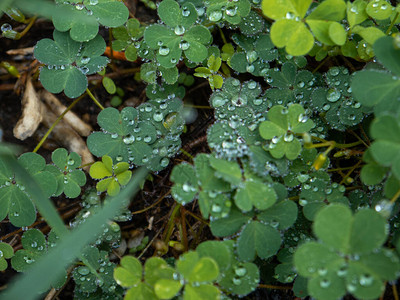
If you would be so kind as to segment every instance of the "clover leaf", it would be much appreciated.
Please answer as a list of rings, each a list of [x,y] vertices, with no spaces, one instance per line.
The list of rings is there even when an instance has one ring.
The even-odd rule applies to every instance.
[[[83,255],[86,260],[90,262],[91,267],[84,265],[79,266],[74,269],[72,273],[76,285],[75,289],[82,293],[91,294],[100,290],[106,293],[110,292],[118,294],[118,287],[113,277],[114,264],[110,262],[109,257],[107,252],[92,246],[88,246],[84,251]]]
[[[313,121],[306,116],[304,108],[298,104],[293,104],[287,109],[283,106],[280,105],[274,106],[269,110],[267,115],[269,120],[261,123],[259,129],[261,137],[271,141],[266,148],[274,158],[279,158],[285,156],[290,160],[297,158],[301,151],[301,144],[295,135],[296,134],[303,133],[309,131],[314,125]]]
[[[91,166],[89,174],[92,178],[97,179],[103,179],[96,184],[96,189],[100,192],[107,191],[107,195],[114,196],[118,194],[120,190],[120,186],[126,185],[129,181],[133,173],[129,169],[129,164],[125,162],[120,162],[114,165],[111,157],[106,155],[102,157],[102,162],[96,162]]]
[[[278,52],[272,43],[269,35],[263,34],[256,37],[247,37],[239,35],[235,35],[232,37],[235,43],[239,45],[244,51],[242,52],[236,52],[232,57],[230,61],[231,67],[236,71],[241,73],[248,72],[256,76],[266,76],[269,69],[268,62],[275,60],[278,56]]]
[[[42,63],[47,65],[41,68],[40,79],[43,86],[49,91],[53,93],[59,93],[64,91],[66,96],[70,98],[75,98],[81,95],[86,89],[88,84],[86,76],[97,72],[104,68],[108,62],[108,59],[102,55],[106,47],[104,40],[99,34],[93,39],[88,42],[82,43],[74,41],[67,32],[53,31],[53,40],[49,39],[43,39],[38,42],[35,47],[34,52],[35,57]]]
[[[147,26],[144,32],[144,39],[149,48],[157,51],[156,57],[160,65],[165,68],[171,68],[175,66],[181,58],[182,52],[184,52],[185,56],[191,61],[199,63],[203,61],[207,56],[208,51],[206,47],[211,41],[211,35],[208,29],[201,25],[193,25],[197,19],[197,13],[193,4],[189,2],[184,4],[181,9],[178,3],[172,0],[163,0],[158,7],[158,13],[161,19],[167,26],[158,24]]]
[[[85,42],[95,38],[99,29],[99,24],[112,28],[120,26],[124,24],[128,18],[129,14],[127,7],[123,3],[116,0],[84,0],[83,3],[78,3],[70,1],[59,1],[59,10],[55,10],[52,20],[56,30],[63,32],[70,30],[69,34],[72,39],[79,42]]]
[[[234,241],[230,240],[223,241],[207,241],[202,243],[196,248],[196,252],[202,257],[210,257],[216,261],[220,271],[220,275],[217,281],[220,286],[231,293],[238,295],[246,295],[255,290],[258,285],[260,276],[258,268],[255,264],[248,262],[244,262],[235,254],[234,247]]]
[[[286,61],[281,67],[267,70],[265,75],[266,81],[272,88],[267,89],[265,93],[265,97],[274,104],[287,105],[290,103],[298,103],[306,107],[309,103],[311,94],[314,87],[317,83],[315,76],[310,72],[306,70],[298,70],[295,61]]]
[[[45,237],[42,232],[37,229],[28,229],[23,235],[21,241],[23,249],[16,251],[14,256],[12,257],[11,262],[12,267],[19,272],[24,272],[30,269],[35,262],[47,254],[52,248],[56,246],[58,238],[53,230],[48,234],[47,242]],[[51,285],[55,288],[59,288],[63,286],[67,278],[66,272],[63,272],[61,275],[53,280]]]
[[[217,73],[221,66],[222,61],[220,57],[215,57],[214,54],[208,58],[207,63],[207,67],[199,67],[195,69],[195,73],[193,74],[194,76],[199,77],[206,78],[208,81],[212,90],[221,88],[223,84],[223,80],[222,76],[217,74]]]
[[[124,50],[127,61],[135,61],[137,58],[137,50],[136,46],[140,46],[139,45],[138,41],[143,35],[144,28],[140,27],[140,23],[138,19],[131,18],[126,22],[125,26],[121,26],[116,28],[112,31],[113,36],[115,39],[112,43],[113,50],[118,51],[122,51]]]
[[[15,226],[21,227],[30,225],[36,220],[36,211],[30,195],[27,192],[24,185],[20,183],[20,178],[14,174],[13,170],[8,168],[4,160],[0,159],[0,219],[3,220],[8,215],[10,222]],[[57,182],[53,174],[46,170],[46,163],[43,157],[35,153],[30,153],[29,152],[21,155],[17,160],[35,180],[42,190],[45,196],[49,197],[55,193],[57,189]]]
[[[51,172],[57,180],[57,189],[54,194],[57,196],[64,192],[65,195],[70,198],[75,198],[79,196],[81,192],[81,186],[85,185],[86,181],[85,173],[81,170],[77,169],[81,164],[81,157],[76,153],[72,151],[69,155],[67,150],[63,148],[57,148],[52,154],[52,160],[55,165],[47,165],[45,170]]]
[[[218,156],[230,159],[243,156],[247,154],[250,146],[259,139],[259,135],[256,129],[259,123],[265,119],[268,104],[264,99],[260,97],[261,91],[260,85],[254,81],[250,81],[240,84],[239,80],[231,77],[225,80],[221,90],[213,93],[209,100],[211,105],[215,110],[215,116],[217,120],[208,130],[207,139],[210,147],[216,152]]]
[[[132,107],[126,107],[120,112],[114,108],[107,108],[101,111],[98,116],[98,123],[104,131],[92,133],[88,138],[87,142],[89,150],[96,156],[100,157],[107,155],[111,157],[113,161],[120,162],[124,161],[139,166],[145,165],[150,169],[154,171],[160,170],[166,167],[169,163],[169,158],[175,155],[179,149],[181,142],[179,136],[182,133],[184,121],[180,113],[182,108],[182,103],[178,98],[172,99],[157,99],[149,101],[141,105],[136,109]]]
[[[323,114],[329,126],[332,128],[342,131],[346,130],[349,126],[354,126],[361,122],[364,116],[365,107],[364,109],[360,103],[354,100],[352,94],[352,88],[348,86],[348,84],[350,77],[348,70],[343,67],[332,67],[325,75],[325,77],[328,88],[318,88],[314,90],[311,96],[311,106]]]
[[[371,155],[378,164],[384,167],[390,167],[393,173],[397,179],[400,179],[400,158],[399,154],[400,146],[400,140],[398,134],[400,128],[400,124],[397,118],[390,115],[383,115],[376,118],[371,125],[371,135],[375,140],[372,144],[369,150]]]
[[[209,20],[213,22],[218,22],[225,21],[231,24],[239,24],[242,20],[242,18],[247,16],[250,12],[251,6],[249,0],[240,0],[233,2],[226,0],[215,0],[210,2],[206,4],[207,6],[206,14],[207,14]]]
[[[399,107],[398,102],[392,100],[398,98],[400,95],[400,81],[398,77],[400,74],[400,65],[398,57],[400,56],[400,50],[395,45],[395,41],[393,37],[382,37],[374,43],[373,49],[379,62],[383,64],[387,71],[370,69],[368,70],[363,70],[355,73],[351,86],[353,90],[355,98],[363,105],[374,108],[375,114],[380,115],[389,112],[397,111]]]
[[[336,299],[342,297],[348,292],[358,298],[369,299],[378,298],[384,288],[384,281],[389,280],[396,277],[396,273],[400,268],[399,258],[390,250],[382,247],[387,237],[386,220],[375,211],[368,209],[361,209],[353,215],[351,211],[347,206],[340,204],[332,204],[317,212],[313,226],[313,230],[320,242],[311,241],[300,246],[294,254],[294,262],[298,272],[302,276],[308,278],[308,290],[310,295],[318,299]]]
[[[314,37],[324,44],[329,45],[343,45],[346,40],[346,31],[339,22],[345,17],[346,5],[343,0],[327,0],[321,3],[305,18],[306,14],[312,1],[309,0],[298,2],[290,0],[281,1],[275,0],[264,0],[262,3],[262,9],[264,14],[275,21],[271,27],[271,40],[279,48],[285,47],[287,53],[295,56],[307,54],[314,47]],[[306,25],[310,26],[310,30]]]
[[[13,257],[14,253],[13,247],[6,243],[0,242],[0,271],[2,271],[6,270],[8,265],[6,259]]]

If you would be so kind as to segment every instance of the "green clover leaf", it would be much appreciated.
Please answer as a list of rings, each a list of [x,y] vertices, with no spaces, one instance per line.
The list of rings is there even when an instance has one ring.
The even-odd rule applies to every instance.
[[[106,155],[102,157],[102,162],[95,162],[91,167],[89,173],[92,178],[97,179],[103,179],[96,184],[96,188],[99,192],[103,192],[107,190],[107,195],[114,196],[118,194],[120,190],[120,186],[127,185],[133,173],[129,170],[129,164],[125,162],[120,162],[114,165],[111,157]]]
[[[210,21],[214,22],[218,22],[225,21],[231,24],[239,24],[242,20],[242,18],[247,16],[250,12],[251,6],[249,0],[240,0],[233,2],[226,0],[213,0],[215,1],[210,1],[207,5],[206,13]]]
[[[40,77],[41,82],[46,89],[53,93],[59,93],[63,91],[70,98],[75,98],[79,96],[84,92],[88,85],[86,75],[94,74],[104,68],[108,62],[108,59],[102,55],[106,47],[104,40],[99,34],[89,42],[82,43],[72,40],[68,33],[56,31],[53,32],[53,40],[49,39],[43,39],[38,42],[35,47],[34,52],[35,57],[47,66],[41,68]]]
[[[398,110],[399,106],[398,101],[392,101],[400,96],[400,81],[398,77],[400,74],[400,64],[399,62],[400,50],[395,46],[393,37],[382,37],[375,42],[373,49],[377,58],[385,67],[388,71],[370,69],[360,71],[355,74],[351,85],[355,98],[363,105],[374,108],[375,114],[379,115]]]
[[[393,173],[397,179],[400,179],[400,158],[399,154],[400,146],[400,141],[398,133],[400,129],[400,124],[397,118],[390,115],[383,115],[376,118],[373,122],[371,126],[371,135],[375,140],[369,149],[370,153],[376,162],[380,165],[384,167],[390,167]]]
[[[104,26],[115,28],[122,25],[128,20],[129,12],[124,3],[114,0],[84,0],[83,3],[76,4],[74,3],[63,3],[59,5],[59,10],[55,10],[52,20],[56,30],[63,32],[70,30],[69,34],[72,39],[79,42],[86,42],[92,39],[97,35],[99,28],[99,23]]]
[[[384,288],[384,281],[396,277],[396,271],[400,269],[399,258],[390,250],[382,247],[387,237],[386,221],[378,212],[368,209],[358,210],[353,216],[349,207],[341,204],[332,204],[317,212],[313,226],[313,231],[321,242],[308,242],[300,246],[294,254],[294,263],[300,275],[308,278],[308,290],[310,295],[318,299],[336,299],[343,296],[348,292],[359,298],[372,299],[378,298]]]
[[[37,229],[30,229],[23,234],[21,241],[23,249],[16,251],[14,256],[12,257],[11,262],[12,267],[19,272],[24,272],[30,269],[35,262],[42,257],[46,255],[48,251],[52,248],[56,246],[58,238],[53,231],[50,232],[46,242],[46,239],[42,232]],[[67,278],[66,272],[65,272],[53,280],[51,285],[55,288],[59,288],[63,286]]]
[[[13,247],[6,243],[0,242],[0,271],[3,271],[7,269],[8,265],[6,259],[13,257],[14,253]]]
[[[350,79],[349,71],[343,67],[333,67],[325,74],[325,78],[328,88],[318,88],[314,90],[311,96],[311,104],[315,109],[323,114],[329,125],[332,128],[342,131],[346,130],[348,127],[357,125],[363,120],[365,108],[358,102],[354,100],[352,93],[352,89],[348,87],[348,82]]]
[[[180,113],[182,108],[182,103],[178,98],[172,99],[155,99],[142,104],[136,109],[132,107],[126,107],[120,112],[114,108],[107,108],[101,111],[98,117],[98,122],[104,131],[92,133],[88,138],[87,142],[89,150],[96,156],[100,157],[107,155],[111,157],[113,161],[120,162],[124,161],[139,166],[145,165],[150,169],[154,171],[160,170],[168,166],[169,162],[169,158],[175,155],[179,149],[181,142],[179,136],[182,133],[184,121]]]
[[[285,156],[291,160],[297,158],[301,151],[301,142],[293,135],[309,131],[314,125],[313,121],[306,116],[304,108],[298,104],[293,104],[287,109],[281,105],[273,106],[268,112],[268,117],[269,121],[265,121],[261,123],[259,128],[261,137],[267,140],[272,140],[267,148],[267,149],[273,157],[278,158]]]
[[[84,186],[86,182],[86,177],[85,173],[81,170],[77,169],[81,164],[81,157],[76,153],[72,151],[69,155],[67,150],[63,148],[57,148],[52,154],[52,160],[55,165],[50,165],[46,166],[46,170],[52,173],[56,179],[58,184],[55,194],[57,196],[63,193],[68,197],[75,198],[79,196],[81,192],[81,186]]]
[[[14,174],[13,170],[9,169],[4,161],[0,159],[0,219],[3,220],[8,215],[10,222],[14,225],[19,227],[31,225],[36,219],[36,210],[30,196],[25,190],[25,186],[20,183],[20,179]],[[57,189],[57,182],[53,174],[46,170],[46,163],[43,157],[35,153],[28,153],[30,152],[22,154],[18,159],[19,162],[36,181],[46,196],[49,197],[55,193]]]
[[[269,35],[263,34],[256,37],[247,37],[239,35],[235,35],[232,37],[235,43],[241,47],[245,52],[236,52],[232,57],[230,61],[231,67],[236,71],[241,73],[248,72],[256,76],[266,76],[269,69],[268,62],[275,60],[278,56],[278,52],[272,43]]]

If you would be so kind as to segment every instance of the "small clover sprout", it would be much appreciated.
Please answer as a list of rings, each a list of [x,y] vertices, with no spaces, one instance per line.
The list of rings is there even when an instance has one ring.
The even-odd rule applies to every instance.
[[[96,189],[100,192],[107,191],[107,195],[114,196],[118,194],[120,190],[120,186],[126,185],[129,181],[133,173],[129,169],[129,164],[125,162],[120,162],[114,165],[112,159],[106,155],[102,157],[102,162],[96,162],[91,166],[89,174],[92,178],[97,179],[103,179],[96,184]]]
[[[265,147],[273,157],[278,158],[285,156],[290,160],[297,158],[301,151],[301,143],[295,135],[309,131],[314,125],[313,121],[306,116],[304,108],[298,104],[292,104],[288,109],[280,105],[274,106],[269,110],[267,116],[269,120],[261,123],[259,128],[261,136],[265,139],[270,141],[268,145]]]

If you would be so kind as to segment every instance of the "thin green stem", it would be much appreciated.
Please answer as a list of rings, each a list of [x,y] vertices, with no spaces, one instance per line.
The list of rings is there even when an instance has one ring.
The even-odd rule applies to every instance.
[[[399,16],[400,13],[398,12],[397,12],[390,25],[387,30],[385,34],[388,35],[392,29],[395,24],[396,21]]]
[[[182,148],[180,150],[182,154],[186,155],[188,157],[192,160],[195,158],[189,153]]]
[[[170,216],[167,226],[167,230],[166,235],[164,239],[164,241],[167,245],[172,233],[174,226],[174,221],[177,214],[180,210],[181,204],[177,203],[173,209],[173,210]]]
[[[354,171],[362,162],[361,160],[359,161],[353,166],[351,168],[342,179],[340,183],[341,184],[345,183],[347,179]]]
[[[221,28],[219,26],[219,31],[224,44],[227,44],[227,41],[223,32]]]
[[[399,198],[400,194],[400,188],[392,198],[391,197],[390,203],[393,203]]]
[[[89,96],[100,109],[103,110],[104,108],[98,101],[87,87],[86,92]]]
[[[331,58],[329,56],[325,58],[312,72],[313,74],[327,62],[325,61],[329,61],[327,60]]]
[[[18,38],[15,40],[21,39],[30,29],[33,25],[37,18],[37,16],[32,16],[34,17],[30,18],[29,23],[26,27],[22,32],[18,34]]]
[[[48,130],[44,136],[42,138],[38,144],[32,152],[36,153],[40,148],[44,142],[53,130],[57,124],[58,124],[68,111],[70,111],[83,97],[83,95],[73,101],[64,111],[56,120]]]

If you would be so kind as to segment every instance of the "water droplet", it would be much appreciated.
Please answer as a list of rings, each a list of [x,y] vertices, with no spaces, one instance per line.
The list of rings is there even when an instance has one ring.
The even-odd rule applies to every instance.
[[[291,133],[286,133],[284,136],[284,141],[287,142],[292,142],[294,138],[294,135]]]
[[[85,66],[84,66],[80,68],[80,71],[85,75],[89,72],[89,68]]]
[[[117,133],[113,133],[111,136],[112,139],[116,139],[118,136],[118,134]]]
[[[174,30],[175,34],[178,35],[183,35],[185,32],[185,28],[181,25],[179,25],[175,27]]]
[[[153,119],[158,122],[161,122],[163,119],[163,115],[162,113],[158,111],[159,112],[155,112],[153,116]]]
[[[119,154],[116,158],[117,163],[118,162],[121,162],[123,159],[124,158],[120,155]]]
[[[77,10],[83,10],[84,6],[83,4],[78,4],[75,6]]]
[[[89,62],[91,58],[86,56],[83,56],[81,59],[81,63],[84,64],[90,63]]]
[[[82,275],[88,275],[90,272],[89,268],[85,266],[80,267],[78,269],[78,273]]]
[[[182,15],[185,17],[188,17],[189,16],[191,12],[190,11],[187,7],[183,7],[182,11]]]
[[[235,6],[236,7],[231,7],[225,10],[225,13],[229,16],[235,16],[237,13],[237,7]]]
[[[91,0],[89,1],[90,5],[94,5],[98,4],[98,0]]]
[[[162,158],[160,162],[160,165],[163,167],[167,167],[169,163],[169,159],[167,158]]]
[[[152,138],[149,136],[145,136],[143,140],[144,142],[149,143],[150,142]]]
[[[235,274],[238,276],[242,277],[246,275],[247,271],[247,269],[243,267],[240,267],[235,269]]]
[[[248,83],[248,88],[252,90],[256,88],[257,87],[257,83],[253,81],[252,81]],[[255,101],[254,99],[253,104]],[[260,99],[261,101],[263,100],[261,99]]]
[[[169,54],[170,53],[170,49],[166,46],[162,45],[159,49],[159,53],[160,55],[165,56]]]
[[[135,136],[134,136],[130,134],[129,134],[123,138],[123,142],[128,145],[133,143],[135,140]]]
[[[217,10],[216,10],[212,12],[211,12],[209,16],[209,20],[213,22],[217,22],[217,21],[221,20],[222,16],[222,12]]]
[[[2,24],[1,28],[2,32],[12,31],[10,30],[12,30],[12,26],[8,23],[3,23],[5,24]]]
[[[183,40],[182,40],[179,45],[180,48],[184,51],[188,49],[189,49],[190,45],[187,41]]]
[[[258,56],[257,52],[253,50],[254,51],[248,51],[246,54],[246,58],[249,64],[251,64],[255,61],[257,60]]]
[[[240,285],[242,283],[240,278],[238,278],[234,277],[232,281],[234,285]]]
[[[320,284],[321,288],[328,288],[330,285],[331,284],[329,280],[325,279],[324,279],[320,281]]]
[[[250,65],[252,64],[246,66],[246,71],[250,73],[254,72],[255,68],[254,65]]]
[[[34,240],[31,244],[32,249],[33,248],[36,248],[37,246],[37,242],[35,241]]]
[[[382,199],[375,207],[375,211],[376,211],[386,218],[389,218],[392,212],[393,207],[393,203],[386,199]]]
[[[339,100],[341,96],[341,94],[338,90],[334,89],[330,89],[327,93],[327,97],[326,95],[327,100],[331,102],[335,102]]]
[[[216,213],[220,213],[222,210],[221,206],[217,204],[213,204],[212,207],[212,212]]]
[[[330,108],[331,107],[330,104],[325,104],[322,108],[324,111],[328,111]]]

